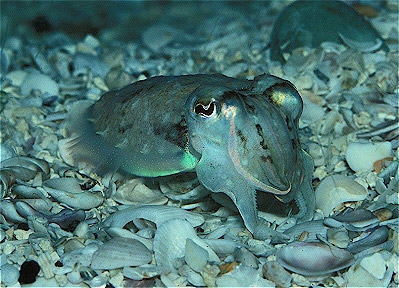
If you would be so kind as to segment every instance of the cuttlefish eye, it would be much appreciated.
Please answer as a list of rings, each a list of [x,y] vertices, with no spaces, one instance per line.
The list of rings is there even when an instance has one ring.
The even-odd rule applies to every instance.
[[[203,118],[213,118],[217,116],[219,114],[220,110],[220,106],[218,102],[215,99],[211,98],[201,98],[196,101],[194,106],[193,108],[193,112],[197,115]]]

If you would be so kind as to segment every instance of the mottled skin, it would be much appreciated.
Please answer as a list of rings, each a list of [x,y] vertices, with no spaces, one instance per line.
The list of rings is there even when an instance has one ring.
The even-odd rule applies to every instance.
[[[217,74],[213,75],[197,75],[157,77],[134,83],[120,90],[108,92],[97,102],[81,113],[75,116],[75,129],[80,135],[73,147],[72,153],[77,160],[88,162],[105,171],[120,169],[132,174],[147,177],[155,177],[195,170],[200,182],[211,191],[226,193],[237,206],[247,228],[253,233],[259,228],[256,205],[256,193],[260,191],[274,194],[280,201],[289,202],[294,198],[300,209],[297,217],[307,220],[312,216],[314,207],[314,198],[311,182],[313,167],[311,159],[301,148],[298,136],[298,120],[302,111],[302,100],[291,83],[271,75],[260,75],[252,81],[236,79]]]

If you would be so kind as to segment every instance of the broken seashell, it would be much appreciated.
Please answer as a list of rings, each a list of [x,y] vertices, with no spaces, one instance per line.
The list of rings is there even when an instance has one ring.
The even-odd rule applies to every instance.
[[[384,275],[386,271],[386,262],[381,253],[375,253],[372,255],[368,256],[364,258],[360,261],[360,266],[363,268],[376,278],[380,280],[384,278]]]
[[[152,259],[152,253],[146,248],[144,244],[136,240],[120,237],[114,238],[100,246],[98,250],[94,254],[91,263],[91,268],[96,269],[107,269],[107,270],[126,267],[131,266],[139,266],[144,264],[148,264]]]
[[[29,96],[32,90],[40,90],[42,94],[48,93],[50,96],[57,95],[58,95],[59,91],[58,83],[53,80],[52,78],[47,75],[36,72],[32,72],[27,75],[21,85],[21,94],[25,96]]]
[[[1,269],[0,267],[1,278],[2,284],[3,284],[8,287],[13,287],[18,281],[20,274],[19,270],[13,265],[11,264],[2,262]]]
[[[174,219],[167,221],[160,225],[157,230],[154,239],[154,250],[157,266],[161,266],[168,272],[174,271],[181,266],[182,263],[180,259],[184,257],[186,252],[186,243],[187,239],[191,239],[195,244],[204,249],[208,253],[209,261],[219,262],[220,260],[214,251],[200,238],[197,235],[191,224],[187,221],[182,219]]]
[[[209,253],[203,248],[198,245],[192,240],[188,238],[186,239],[185,250],[185,260],[189,267],[195,271],[200,273],[207,262],[209,258]]]
[[[73,75],[76,76],[80,74],[86,75],[87,71],[91,71],[92,72],[94,76],[99,76],[103,79],[106,75],[110,69],[110,67],[106,64],[98,57],[94,55],[85,53],[83,53],[79,52],[74,55],[73,64],[74,72],[73,70]]]
[[[167,202],[167,198],[162,195],[159,191],[151,189],[144,185],[144,180],[139,178],[135,179],[132,179],[120,186],[112,196],[112,199],[119,203],[126,204],[153,204],[162,205]]]
[[[152,278],[156,276],[161,275],[162,271],[161,268],[154,265],[149,264],[145,264],[138,267],[124,267],[123,270],[123,275],[128,278],[135,280],[140,280],[148,278]]]
[[[348,164],[352,170],[356,172],[369,171],[373,170],[373,165],[376,161],[392,156],[392,146],[391,142],[379,142],[377,143],[350,143],[347,148],[345,153],[345,157]]]
[[[235,266],[233,270],[229,272],[224,274],[216,280],[217,287],[274,287],[272,282],[261,277],[260,273],[256,270],[243,264]]]
[[[368,210],[364,209],[358,209],[345,213],[339,213],[341,214],[331,216],[331,218],[337,221],[342,225],[349,231],[363,231],[369,228],[375,227],[379,222],[377,217],[373,213]],[[327,224],[326,220],[328,219],[327,217],[323,223]]]
[[[262,270],[264,277],[271,280],[276,285],[280,287],[291,287],[292,275],[282,267],[282,265],[276,261],[268,261],[263,265]]]
[[[348,231],[343,227],[337,227],[333,228],[329,228],[327,232],[327,234],[328,242],[339,248],[346,248],[348,245],[350,240],[348,235]]]
[[[388,238],[389,234],[389,230],[387,227],[383,226],[379,227],[371,232],[367,232],[364,234],[368,235],[364,237],[359,240],[349,243],[347,250],[354,254],[376,246],[380,244],[385,242]]]
[[[15,205],[9,200],[1,200],[0,203],[0,213],[9,221],[13,223],[25,223],[28,221],[20,215],[17,211]]]
[[[186,220],[194,227],[198,226],[204,223],[204,218],[202,215],[184,210],[180,208],[172,206],[144,205],[139,206],[129,207],[114,213],[105,220],[104,223],[105,227],[123,227],[129,222],[136,219],[143,219],[148,220],[154,223],[158,226],[169,220],[174,219],[182,219]]]
[[[305,231],[307,234],[307,240],[309,241],[313,241],[317,239],[316,234],[319,234],[325,237],[327,233],[328,227],[327,228],[324,224],[323,226],[323,220],[311,220],[313,221],[308,221],[297,224],[288,229],[283,232],[283,234],[287,235],[291,239],[298,239]]]
[[[208,244],[210,248],[218,254],[226,255],[230,255],[234,252],[236,248],[240,248],[244,245],[240,243],[229,239],[204,239],[204,241]]]
[[[346,281],[346,286],[349,287],[389,287],[393,275],[395,270],[395,265],[390,265],[385,262],[388,266],[382,278],[383,279],[378,279],[373,275],[375,271],[371,273],[367,270],[371,268],[371,267],[360,262],[355,265],[351,266],[347,272],[343,275]],[[366,270],[364,267],[362,266],[366,266]],[[379,276],[378,274],[375,276]],[[367,259],[370,260],[372,259]]]
[[[97,207],[103,203],[104,197],[99,193],[91,192],[82,190],[80,186],[78,181],[74,178],[53,178],[43,182],[43,187],[46,191],[48,193],[59,202],[71,206],[69,207],[77,208],[85,210],[91,209]]]
[[[191,269],[189,266],[185,265],[179,270],[180,275],[186,276],[187,277],[187,281],[195,287],[200,287],[207,286],[204,281],[203,277],[198,273]]]
[[[336,207],[340,204],[351,201],[360,201],[365,199],[368,194],[367,190],[361,185],[347,176],[337,175],[333,175],[325,178],[321,182],[316,189],[315,193],[316,203],[316,208],[321,209],[324,213],[325,217],[331,214]]]
[[[27,168],[34,171],[44,173],[44,177],[45,176],[49,175],[50,171],[49,165],[48,165],[47,161],[40,159],[32,157],[21,156],[17,156],[17,157],[8,158],[1,162],[1,166],[2,168],[11,167],[20,167]]]
[[[299,274],[312,276],[329,274],[330,273],[340,270],[349,266],[354,262],[354,258],[352,254],[346,250],[342,249],[322,243],[312,242],[294,242],[281,248],[276,255],[278,262],[285,268]]]
[[[45,193],[41,190],[37,189],[36,188],[24,185],[14,185],[12,188],[13,195],[14,194],[20,196],[24,198],[30,198],[28,199],[34,198],[38,198],[45,199],[46,197]]]

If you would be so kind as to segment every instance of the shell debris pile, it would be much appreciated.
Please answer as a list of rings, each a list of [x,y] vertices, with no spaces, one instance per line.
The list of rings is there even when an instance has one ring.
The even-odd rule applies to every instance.
[[[345,34],[342,42],[333,39],[307,48],[308,39],[295,38],[295,46],[278,42],[279,61],[270,60],[270,38],[283,39],[283,32],[273,28],[273,22],[288,3],[280,1],[244,3],[216,2],[212,7],[203,2],[168,2],[161,6],[146,2],[103,2],[96,7],[89,1],[76,19],[73,7],[53,2],[24,4],[10,1],[3,4],[1,32],[0,63],[0,118],[1,134],[0,193],[0,217],[1,287],[18,287],[29,283],[33,287],[172,287],[178,286],[253,287],[344,287],[363,286],[398,287],[398,195],[399,185],[398,162],[399,151],[398,102],[398,7],[396,1],[356,1],[355,9],[366,15],[383,45],[370,47]],[[316,196],[316,210],[313,220],[301,223],[261,212],[262,222],[270,228],[270,234],[257,240],[246,229],[236,212],[215,202],[210,192],[200,185],[193,172],[159,179],[146,179],[115,173],[101,177],[77,163],[73,163],[67,152],[65,122],[68,110],[88,100],[97,100],[105,92],[151,76],[192,74],[197,73],[221,73],[228,76],[252,79],[256,75],[267,73],[289,80],[296,86],[304,102],[304,111],[299,122],[301,142],[316,164],[313,176]],[[43,6],[54,12],[49,16],[36,17]]]

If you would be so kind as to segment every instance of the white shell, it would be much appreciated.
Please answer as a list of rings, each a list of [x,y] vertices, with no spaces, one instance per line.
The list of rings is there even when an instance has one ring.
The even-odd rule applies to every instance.
[[[7,200],[3,199],[5,200],[0,200],[0,213],[9,221],[15,223],[26,223],[27,221],[25,218],[21,217],[21,216],[16,210],[14,203],[10,202],[12,201]]]
[[[167,202],[167,197],[163,196],[161,192],[156,190],[153,190],[144,185],[144,181],[141,177],[136,179],[132,179],[120,186],[112,196],[112,199],[119,203],[126,204],[153,204],[162,205]]]
[[[381,46],[383,42],[382,41],[382,40],[377,38],[374,43],[372,42],[362,42],[358,41],[345,37],[342,33],[338,33],[339,36],[344,43],[350,47],[357,50],[364,52],[372,52],[378,50]]]
[[[161,268],[157,266],[149,264],[146,264],[139,267],[124,267],[123,270],[123,275],[128,278],[135,280],[141,280],[147,278],[151,278],[160,275],[162,272]]]
[[[377,143],[350,143],[346,150],[345,157],[348,164],[353,171],[357,172],[366,171],[370,171],[373,169],[373,165],[376,161],[392,156],[392,144],[389,142],[379,142]]]
[[[98,250],[94,253],[91,264],[91,268],[96,269],[112,269],[125,267],[132,266],[139,266],[151,262],[152,258],[152,253],[146,248],[144,244],[136,240],[120,237],[114,238],[100,246]]]
[[[204,240],[211,248],[214,251],[218,254],[226,254],[224,255],[232,254],[235,250],[236,249],[242,247],[243,244],[239,243],[239,242],[228,239],[204,239]]]
[[[233,270],[223,275],[216,280],[217,287],[274,287],[273,283],[267,280],[263,279],[260,275],[259,271],[256,270],[243,264],[239,264],[241,265],[236,266]]]
[[[163,223],[162,225],[158,226],[154,239],[154,250],[157,266],[161,266],[167,271],[174,271],[179,265],[178,260],[185,256],[186,250],[185,248],[187,239],[191,239],[194,243],[204,249],[208,253],[210,262],[211,261],[219,262],[220,260],[214,251],[200,238],[197,235],[191,224],[187,221],[182,219],[174,219]]]
[[[395,269],[394,265],[388,265],[388,267],[384,274],[383,279],[378,279],[376,278],[366,270],[358,262],[358,264],[351,266],[348,271],[344,274],[344,278],[347,282],[345,287],[388,287],[391,281],[393,273],[397,269]]]
[[[86,210],[91,209],[97,207],[103,203],[104,197],[98,192],[91,192],[82,190],[80,186],[78,181],[74,178],[53,178],[43,182],[43,188],[53,197],[59,202],[69,205],[70,207],[82,209]]]
[[[299,274],[312,276],[328,274],[342,269],[348,267],[354,262],[354,258],[352,254],[346,250],[337,248],[323,243],[311,242],[294,242],[281,248],[276,254],[278,262],[285,268]]]
[[[360,201],[365,199],[368,194],[367,190],[361,185],[350,178],[345,176],[339,175],[333,175],[327,177],[321,181],[317,188],[315,192],[316,202],[316,208],[321,209],[324,213],[325,217],[326,216],[330,215],[335,207],[345,202],[354,201]]]
[[[193,269],[193,270],[197,272],[201,272],[203,268],[206,264],[208,260],[209,257],[209,253],[203,248],[196,244],[193,240],[190,239],[186,239],[185,252],[185,260],[189,267]]]
[[[121,228],[117,227],[111,227],[109,228],[105,228],[105,231],[113,238],[117,237],[121,237],[133,239],[137,240],[143,244],[150,250],[154,249],[153,248],[153,244],[152,239],[145,238],[138,235],[126,229]]]
[[[177,207],[171,206],[145,205],[141,205],[127,208],[116,212],[107,218],[104,222],[105,227],[123,227],[129,222],[136,219],[145,219],[155,223],[158,227],[163,223],[169,220],[174,219],[185,219],[194,227],[201,225],[205,221],[202,215],[187,211]]]
[[[58,95],[59,91],[59,88],[57,82],[56,82],[48,76],[37,72],[33,72],[33,73],[28,74],[21,85],[21,94],[25,96],[29,96],[32,90],[40,90],[42,94],[47,93],[51,96],[56,95]]]
[[[1,268],[1,282],[6,286],[11,286],[17,283],[18,279],[20,274],[19,271],[14,265],[6,263],[7,264],[2,265]]]
[[[50,173],[50,169],[48,164],[45,160],[41,159],[28,157],[24,156],[18,156],[10,158],[1,161],[1,168],[10,167],[11,170],[15,167],[19,167],[26,168],[33,171],[38,172],[42,172],[46,175]]]
[[[290,273],[284,269],[280,263],[276,261],[267,261],[263,266],[262,268],[263,276],[267,279],[271,280],[278,287],[291,287],[292,277],[291,273]]]
[[[360,261],[360,266],[362,267],[368,272],[376,278],[381,280],[382,279],[383,279],[387,268],[386,266],[386,262],[383,257],[381,253],[375,253],[372,255],[368,256],[364,258]]]

